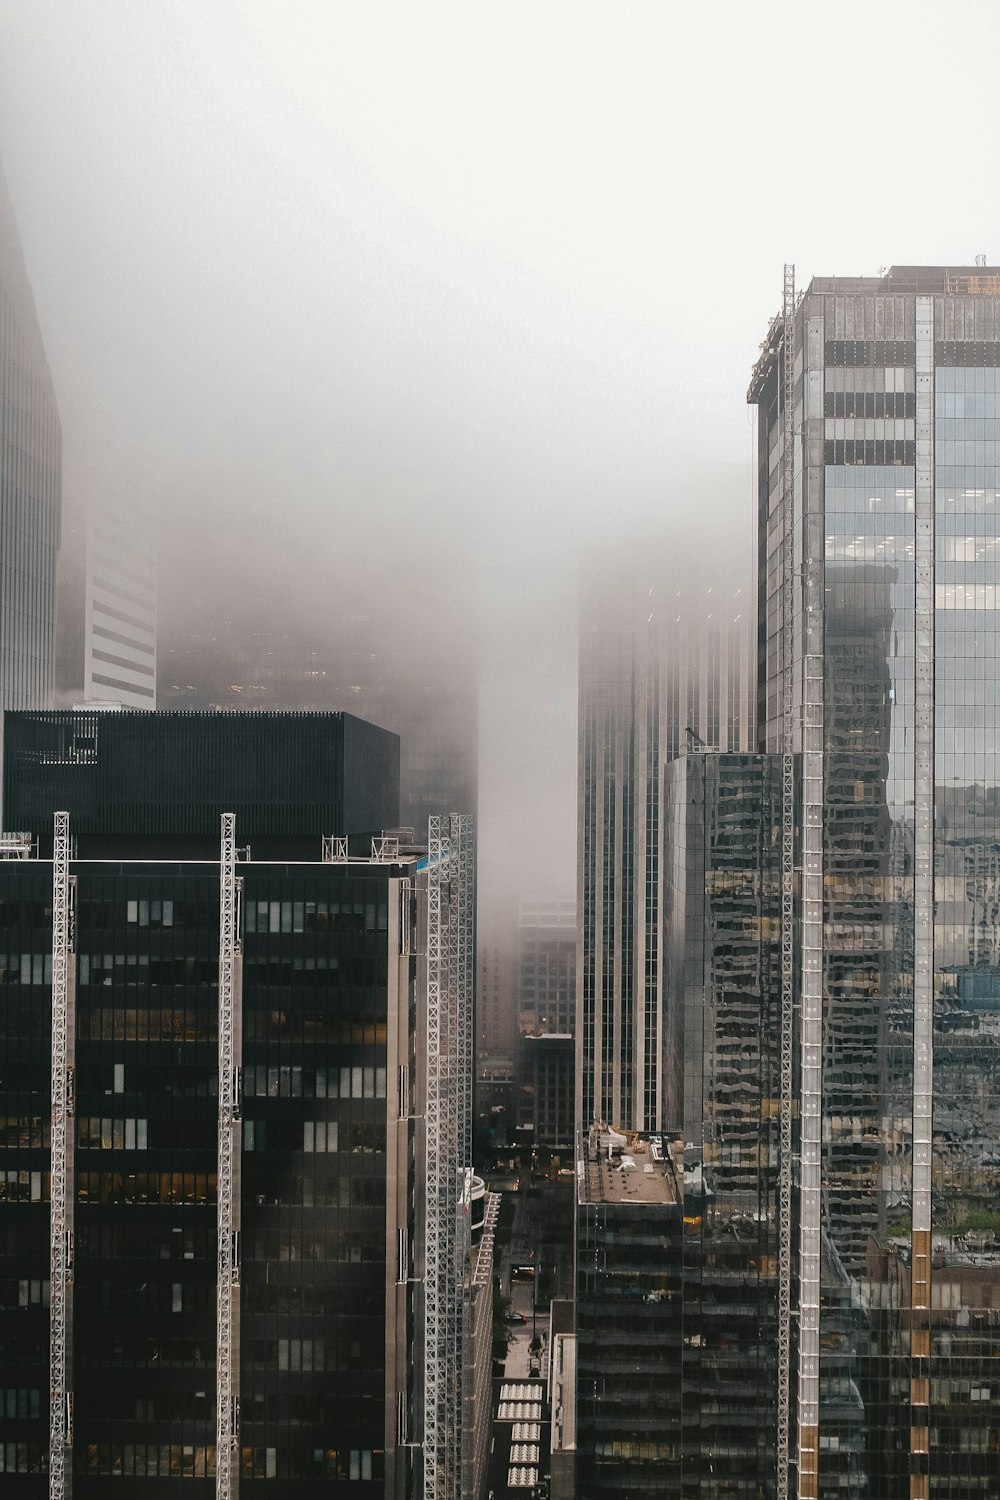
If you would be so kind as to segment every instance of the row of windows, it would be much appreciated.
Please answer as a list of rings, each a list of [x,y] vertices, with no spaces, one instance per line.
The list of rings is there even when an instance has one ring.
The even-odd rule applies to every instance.
[[[214,1477],[216,1470],[214,1446],[130,1443],[126,1444],[89,1444],[85,1451],[85,1472],[89,1475],[138,1477],[183,1478]]]
[[[292,1450],[265,1447],[261,1448],[243,1448],[242,1453],[242,1474],[244,1478],[270,1478],[289,1479],[303,1477],[317,1477],[337,1481],[381,1480],[384,1475],[384,1454],[382,1450],[356,1449],[313,1449],[310,1464],[304,1455]]]
[[[39,1116],[0,1116],[0,1149],[44,1149],[50,1146],[50,1119]]]
[[[36,1388],[25,1388],[0,1388],[0,1418],[26,1420],[37,1419],[42,1415],[41,1400],[41,1392]]]
[[[244,1096],[249,1097],[305,1097],[353,1099],[386,1098],[386,1068],[382,1066],[359,1066],[304,1069],[297,1067],[267,1067],[250,1065],[243,1072]],[[363,1028],[364,1040],[371,1040],[369,1033],[380,1033],[384,1042],[384,1026]],[[352,1029],[355,1033],[362,1029],[355,1023]]]
[[[97,1009],[85,1011],[78,1018],[78,1035],[81,1040],[100,1041],[117,1040],[151,1042],[213,1042],[217,1040],[217,1014],[214,1007],[204,1009]]]
[[[81,1148],[143,1150],[148,1149],[148,1120],[143,1118],[80,1117],[78,1121],[78,1143]]]
[[[387,928],[387,904],[383,901],[366,901],[362,898],[342,901],[249,901],[245,907],[245,933],[296,933],[326,931],[346,931],[385,932]]]
[[[21,1279],[0,1282],[0,1309],[11,1310],[15,1308],[24,1309],[33,1306],[49,1307],[50,1297],[50,1283],[48,1279]]]
[[[0,1442],[0,1474],[31,1473],[42,1473],[48,1470],[48,1446],[42,1447],[38,1444],[21,1442]]]
[[[218,978],[218,959],[214,957],[176,956],[152,956],[146,953],[132,954],[85,954],[78,957],[78,978],[81,985],[92,984],[110,986],[113,982],[145,985],[190,985],[195,984],[216,985]]]
[[[37,1171],[9,1170],[0,1172],[0,1203],[40,1203],[49,1199],[50,1183],[50,1174]]]
[[[99,1203],[107,1205],[161,1204],[167,1205],[215,1204],[217,1195],[217,1177],[215,1173],[149,1173],[87,1172],[77,1173],[77,1198],[82,1203]]]
[[[23,953],[19,954],[0,954],[0,984],[22,984],[51,985],[52,973],[52,959],[50,953]]]

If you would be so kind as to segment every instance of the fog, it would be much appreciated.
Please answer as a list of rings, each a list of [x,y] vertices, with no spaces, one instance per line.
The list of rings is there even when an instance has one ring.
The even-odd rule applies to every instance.
[[[994,73],[1000,18],[994,3],[860,5],[613,3],[403,4],[254,0],[0,0],[0,145],[63,419],[68,483],[116,485],[152,506],[159,519],[161,632],[257,609],[266,619],[329,622],[347,605],[365,608],[381,652],[406,651],[433,664],[457,647],[479,650],[481,866],[484,913],[512,894],[568,894],[574,889],[576,572],[580,555],[654,522],[674,538],[677,558],[737,562],[751,550],[752,431],[744,396],[750,367],[780,296],[782,262],[795,260],[801,285],[813,274],[873,274],[893,262],[970,263],[978,252],[999,256]]]

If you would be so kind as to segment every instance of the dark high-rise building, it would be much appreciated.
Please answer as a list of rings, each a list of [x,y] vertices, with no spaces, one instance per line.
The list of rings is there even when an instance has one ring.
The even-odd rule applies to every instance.
[[[544,1149],[571,1148],[574,1138],[574,1107],[576,968],[577,941],[575,904],[571,901],[550,900],[522,901],[518,932],[518,1050],[517,1061],[520,1140]]]
[[[476,1407],[490,1342],[483,1329],[482,1250],[472,1259],[470,1236],[477,1200],[469,1166],[472,1041],[472,851],[464,820],[435,821],[426,855],[369,832],[396,812],[395,737],[344,716],[294,716],[262,715],[83,714],[14,715],[6,761],[22,819],[55,794],[63,799],[52,844],[5,834],[0,899],[4,984],[0,1233],[6,1251],[0,1326],[7,1386],[0,1416],[0,1453],[10,1494],[141,1495],[319,1494],[340,1483],[360,1495],[460,1497],[483,1467],[484,1438]],[[308,813],[315,819],[311,856],[303,850]],[[238,817],[223,807],[227,779]]]
[[[314,854],[316,833],[371,836],[398,824],[398,737],[349,714],[302,713],[119,712],[67,711],[10,714],[4,754],[4,777],[8,827],[45,830],[55,808],[70,812],[76,838],[101,855],[131,848],[141,838],[147,851],[215,852],[219,815],[230,810],[239,818],[241,837],[256,840],[258,853],[273,845],[288,857],[301,848]]]
[[[784,308],[771,326],[748,393],[758,409],[758,720],[761,749],[802,753],[801,931],[796,940],[794,1127],[796,1160],[790,1483],[798,1495],[971,1499],[995,1493],[1000,1435],[992,1393],[1000,1384],[1000,1355],[991,1322],[1000,1245],[997,1194],[997,955],[993,870],[1000,841],[997,732],[1000,619],[1000,269],[895,267],[878,278],[816,278],[798,301],[787,273]]]
[[[684,1331],[681,1296],[683,1212],[683,1171],[669,1144],[660,1136],[619,1135],[595,1124],[582,1139],[578,1167],[576,1218],[576,1495],[582,1500],[598,1497],[676,1496],[680,1494],[682,1406],[678,1375]]]
[[[723,1494],[750,1500],[776,1497],[776,1385],[779,1206],[778,1191],[780,1031],[782,770],[780,756],[696,754],[681,757],[666,768],[664,786],[664,904],[667,939],[667,1091],[669,1116],[684,1142],[682,1300],[685,1335],[676,1374],[681,1420],[681,1481],[676,1493],[690,1498]]]
[[[660,899],[660,785],[662,765],[695,744],[725,751],[751,748],[752,724],[749,597],[744,589],[691,591],[668,583],[677,565],[663,546],[636,546],[616,562],[603,555],[584,580],[580,625],[577,888],[577,1122],[585,1130],[594,1119],[625,1128],[657,1130],[664,1127],[662,934],[657,921]]]
[[[0,709],[43,707],[50,705],[54,687],[56,584],[56,568],[60,539],[61,476],[61,428],[52,383],[5,180],[0,169],[0,515],[0,594],[4,600],[0,620]]]

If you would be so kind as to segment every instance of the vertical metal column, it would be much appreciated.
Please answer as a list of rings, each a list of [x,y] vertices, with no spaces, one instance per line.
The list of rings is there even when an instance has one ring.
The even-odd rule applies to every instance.
[[[447,1143],[452,1119],[447,1015],[448,949],[442,899],[442,882],[450,872],[450,849],[439,816],[429,818],[427,878],[426,965],[426,1064],[425,1151],[426,1173],[424,1410],[424,1500],[444,1500],[448,1493],[447,1463],[442,1461],[448,1434],[448,1294],[452,1268],[453,1229],[449,1212]]]
[[[218,1002],[218,1093],[217,1396],[216,1487],[217,1500],[233,1500],[239,1493],[240,1454],[239,1411],[240,1349],[239,1331],[240,1311],[240,1132],[242,1003],[241,882],[236,876],[235,814],[221,815],[219,989]]]
[[[57,811],[54,818],[52,941],[50,1272],[50,1399],[49,1500],[63,1500],[72,1494],[72,1399],[71,1376],[73,1211],[74,1193],[74,1139],[75,977],[71,958],[75,948],[74,915],[74,883],[70,876],[69,814]]]
[[[778,1500],[788,1500],[790,1442],[793,1149],[794,963],[795,801],[794,768],[794,546],[794,346],[795,282],[794,265],[784,267],[783,336],[782,567],[782,713],[781,938],[779,1173],[778,1231],[779,1243],[777,1460]]]
[[[934,646],[935,642],[934,349],[934,302],[931,296],[915,297],[915,375],[916,397],[915,446],[915,702],[914,725],[914,1004],[913,1027],[911,1323],[911,1472],[909,1493],[912,1500],[928,1500],[930,1312],[931,1300],[934,902]]]
[[[799,1126],[798,1399],[798,1479],[800,1500],[814,1500],[818,1493],[820,1373],[822,1085],[824,896],[824,563],[825,531],[803,471],[801,488],[803,553],[802,690],[802,798],[801,957],[799,1045]]]

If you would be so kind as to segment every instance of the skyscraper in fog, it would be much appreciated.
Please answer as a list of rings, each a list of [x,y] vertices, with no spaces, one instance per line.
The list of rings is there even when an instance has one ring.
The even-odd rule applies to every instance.
[[[0,597],[0,707],[45,707],[51,702],[54,686],[56,567],[60,538],[61,473],[61,428],[52,383],[5,180],[0,169]]]
[[[147,509],[139,497],[122,498],[107,492],[95,492],[82,477],[76,486],[68,481],[64,512],[64,543],[60,559],[57,643],[57,696],[64,705],[100,701],[133,708],[156,708],[156,672],[157,564],[154,530]]]
[[[995,1495],[1000,1437],[996,1398],[1000,1385],[1000,1027],[1000,925],[997,906],[1000,828],[1000,268],[972,268],[896,267],[880,278],[816,278],[797,302],[787,271],[784,310],[771,324],[748,394],[758,409],[758,722],[761,749],[802,755],[801,915],[784,1017],[794,1036],[794,1095],[781,1101],[793,1131],[795,1237],[792,1248],[791,1494],[966,1500]]]
[[[662,547],[634,547],[614,560],[604,555],[584,575],[580,621],[577,890],[577,1124],[586,1129],[594,1119],[622,1127],[655,1130],[664,1126],[662,933],[657,918],[660,896],[661,767],[691,743],[724,750],[749,748],[752,731],[750,613],[745,589],[684,590],[669,582],[677,568]]]

